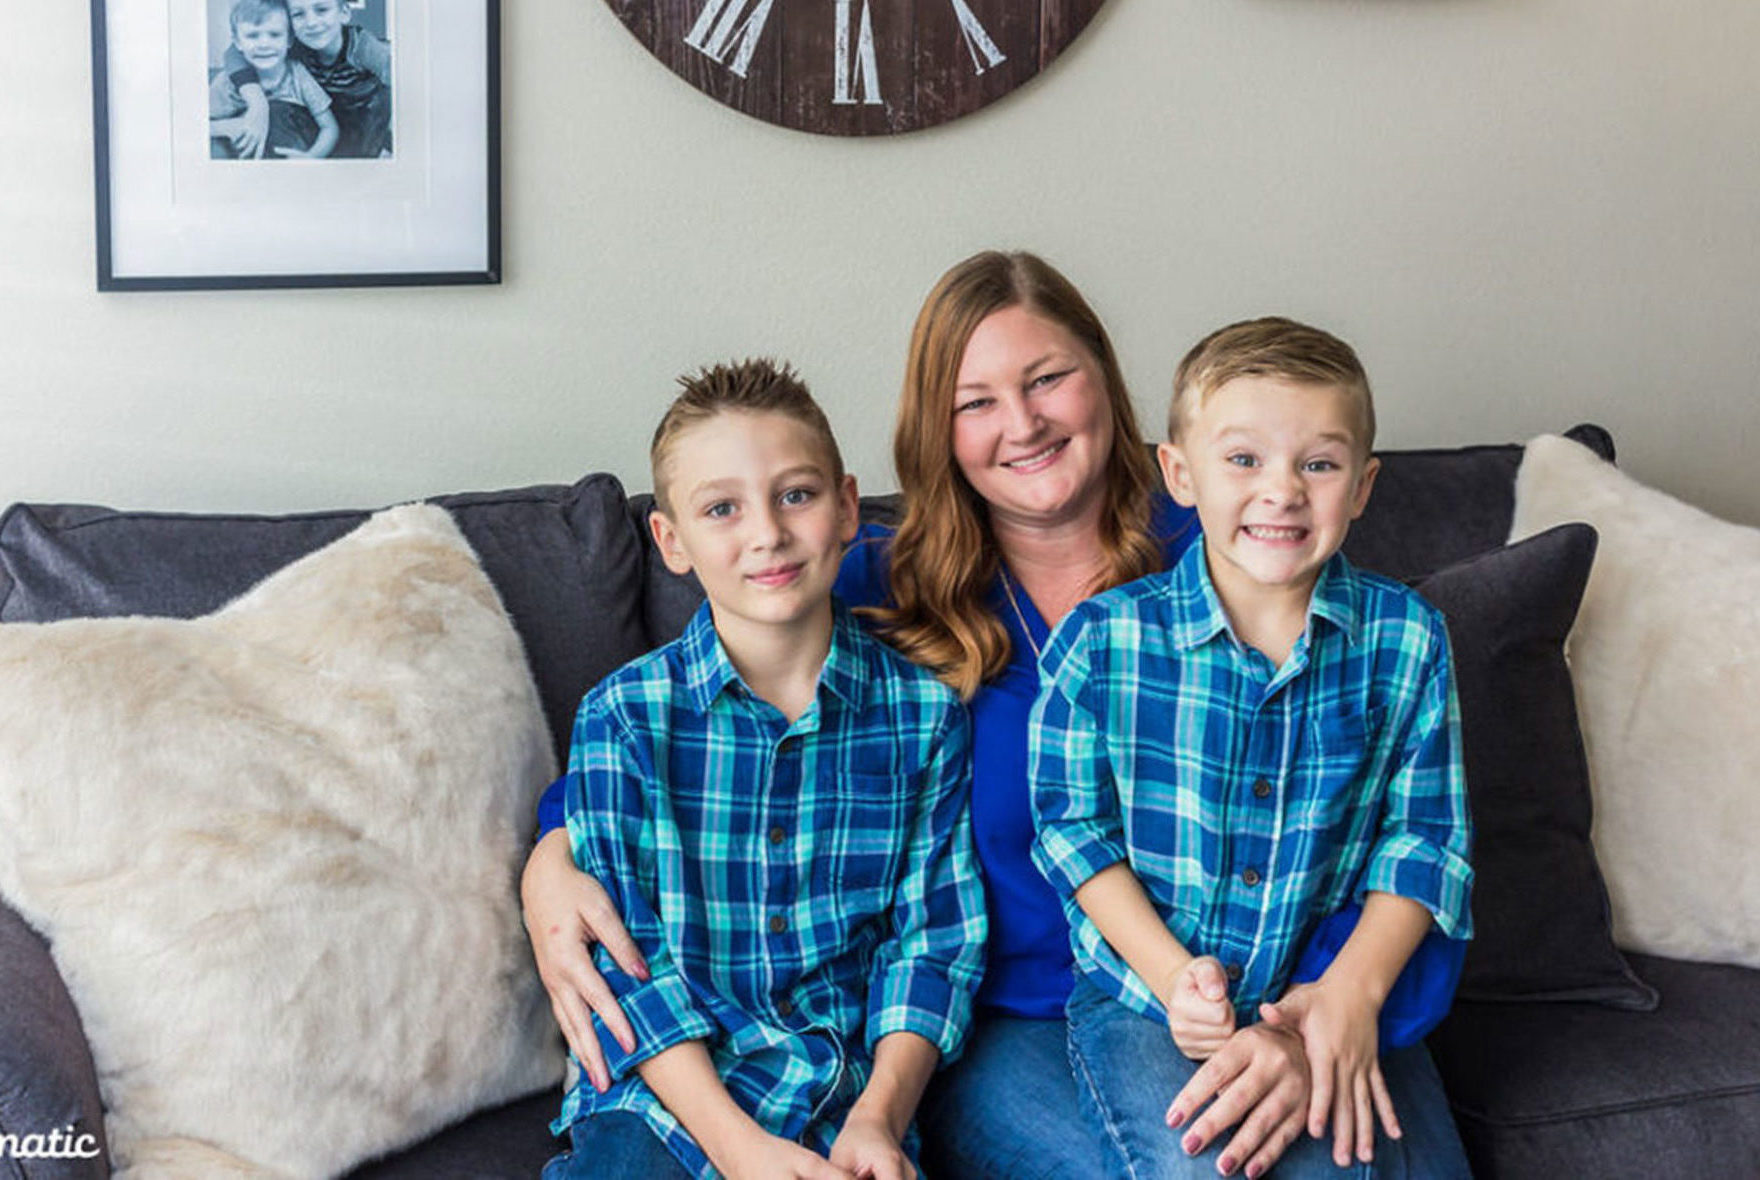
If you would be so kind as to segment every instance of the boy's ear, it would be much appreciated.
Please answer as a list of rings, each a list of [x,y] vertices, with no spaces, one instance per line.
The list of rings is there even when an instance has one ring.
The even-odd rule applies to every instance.
[[[1189,464],[1181,447],[1174,442],[1164,442],[1157,445],[1157,457],[1162,473],[1164,485],[1169,494],[1176,502],[1185,507],[1195,507],[1195,495],[1193,491]]]
[[[676,526],[665,511],[656,507],[647,517],[650,533],[666,567],[673,573],[681,575],[691,573],[692,565],[680,542]]]
[[[837,491],[839,508],[839,535],[842,543],[848,545],[854,540],[860,525],[860,508],[856,477],[852,474],[844,474]]]
[[[1378,458],[1371,456],[1365,463],[1357,481],[1357,485],[1353,495],[1351,520],[1357,520],[1365,509],[1376,477],[1382,464]]]

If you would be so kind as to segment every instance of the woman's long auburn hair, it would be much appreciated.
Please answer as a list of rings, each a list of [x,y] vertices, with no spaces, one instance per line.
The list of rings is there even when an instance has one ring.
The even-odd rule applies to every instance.
[[[1100,526],[1106,569],[1090,589],[1091,594],[1151,573],[1161,567],[1161,549],[1150,531],[1150,505],[1157,474],[1145,447],[1116,355],[1100,321],[1076,288],[1059,272],[1034,254],[987,251],[966,259],[947,271],[928,295],[913,328],[894,436],[894,460],[905,512],[890,548],[891,606],[869,609],[885,637],[914,661],[932,669],[965,700],[1006,667],[1012,654],[1007,630],[984,603],[1002,562],[986,504],[961,473],[953,457],[954,394],[965,347],[981,321],[996,311],[1019,306],[1062,326],[1086,347],[1098,365],[1112,413],[1113,445],[1106,462],[1104,507]]]

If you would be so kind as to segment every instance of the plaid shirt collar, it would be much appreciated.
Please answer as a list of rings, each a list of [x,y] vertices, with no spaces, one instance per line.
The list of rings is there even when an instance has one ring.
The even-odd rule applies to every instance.
[[[684,688],[691,706],[699,714],[706,714],[725,691],[736,685],[749,692],[728,655],[715,628],[710,604],[705,600],[680,636],[688,677]],[[819,677],[819,691],[828,690],[852,710],[861,708],[864,685],[873,670],[868,668],[859,641],[859,625],[839,599],[832,598],[833,616],[830,648]]]
[[[1195,649],[1222,635],[1235,636],[1209,573],[1204,543],[1200,540],[1190,546],[1172,571],[1166,587],[1172,606],[1171,638],[1175,647],[1181,650]],[[1334,553],[1323,566],[1310,599],[1307,630],[1312,631],[1314,619],[1320,618],[1341,631],[1352,645],[1360,639],[1360,606],[1362,594],[1359,575],[1341,553]]]

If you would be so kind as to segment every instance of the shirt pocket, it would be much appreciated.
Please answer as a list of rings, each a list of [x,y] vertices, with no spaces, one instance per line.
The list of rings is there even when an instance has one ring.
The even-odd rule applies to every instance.
[[[890,908],[894,891],[903,870],[906,847],[914,817],[916,792],[909,776],[845,773],[819,792],[816,812],[810,821],[815,831],[811,877],[816,895],[830,898],[856,922],[882,913]]]
[[[1311,718],[1306,728],[1304,748],[1294,776],[1300,787],[1293,811],[1295,824],[1314,838],[1317,848],[1333,849],[1342,845],[1365,823],[1372,825],[1374,816],[1365,816],[1363,804],[1376,796],[1365,783],[1372,770],[1380,732],[1383,709],[1371,708],[1359,711],[1328,709]]]

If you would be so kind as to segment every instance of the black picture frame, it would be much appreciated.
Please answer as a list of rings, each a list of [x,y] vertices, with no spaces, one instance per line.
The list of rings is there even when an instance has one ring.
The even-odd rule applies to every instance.
[[[207,88],[221,71],[211,63],[211,12],[222,0],[91,0],[97,288],[106,292],[224,289],[494,284],[501,282],[500,0],[350,0],[382,5],[396,90],[387,100],[396,126],[395,148],[370,159],[212,159]]]

